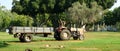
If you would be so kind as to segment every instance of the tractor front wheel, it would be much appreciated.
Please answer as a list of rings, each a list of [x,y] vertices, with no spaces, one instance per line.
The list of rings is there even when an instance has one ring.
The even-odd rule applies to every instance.
[[[79,40],[84,40],[85,36],[84,38],[84,35],[80,35],[79,38]]]

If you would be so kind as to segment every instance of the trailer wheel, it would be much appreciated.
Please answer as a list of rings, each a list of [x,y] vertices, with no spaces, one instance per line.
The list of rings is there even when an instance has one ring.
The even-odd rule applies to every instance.
[[[63,30],[61,31],[60,36],[61,40],[69,40],[71,36],[71,35],[70,31],[65,29],[66,30]]]
[[[60,35],[60,33],[56,32],[55,32],[54,36],[55,40],[61,40]]]
[[[79,40],[84,40],[84,35],[80,35],[79,38]]]
[[[78,37],[73,37],[74,40],[78,40]]]
[[[32,41],[33,38],[31,34],[26,34],[23,36],[24,42],[28,42]]]
[[[25,35],[21,34],[19,38],[20,42],[24,42],[23,36]]]

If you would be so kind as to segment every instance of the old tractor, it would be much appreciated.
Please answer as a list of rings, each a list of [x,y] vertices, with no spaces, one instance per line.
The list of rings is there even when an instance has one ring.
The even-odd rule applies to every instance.
[[[55,38],[57,40],[69,40],[71,36],[72,37],[73,37],[74,40],[79,40],[77,39],[81,40],[84,40],[84,36],[85,28],[85,24],[83,27],[79,28],[74,27],[73,29],[73,27],[69,28],[65,27],[65,22],[64,21],[60,21],[59,23],[59,27],[55,29],[54,39]]]

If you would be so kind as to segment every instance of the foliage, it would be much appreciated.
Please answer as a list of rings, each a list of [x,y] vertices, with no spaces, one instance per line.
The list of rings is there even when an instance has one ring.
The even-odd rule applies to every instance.
[[[23,15],[19,15],[15,13],[11,13],[10,11],[6,10],[0,6],[0,31],[4,31],[6,29],[10,26],[32,26],[33,22],[33,19],[31,17]]]
[[[120,26],[119,28],[120,24],[119,26],[120,22],[119,24],[120,20],[120,16],[119,18],[120,14],[120,7],[119,7],[117,8],[116,8],[112,11],[107,11],[104,15],[103,21],[102,19],[101,21],[103,22],[107,25],[112,25],[116,26],[117,29],[120,30]]]
[[[112,11],[109,11],[105,13],[104,18],[105,24],[108,25],[114,25],[118,22],[120,22],[120,16],[119,18],[120,14],[119,11],[120,13],[120,7],[117,8]]]
[[[104,21],[106,25],[112,25],[117,24],[114,22],[116,21],[112,19],[114,19],[112,11],[107,11],[109,12],[105,13],[104,17]]]
[[[105,9],[110,8],[115,2],[117,0],[101,0],[103,1],[99,0],[21,0],[17,1],[18,0],[13,0],[13,6],[12,11],[18,13],[19,14],[23,14],[33,16],[35,16],[39,13],[58,13],[65,12],[65,10],[66,10],[70,7],[71,7],[74,2],[78,1],[81,3],[79,4],[86,3],[87,7],[92,7],[91,1],[92,2],[96,2],[94,1],[98,2],[96,3],[100,5]]]
[[[91,2],[98,2],[96,3],[104,8],[102,9],[106,9],[111,8],[111,5],[112,7],[117,0],[78,0],[81,2],[82,1],[86,3],[88,7],[89,7],[93,6],[91,4]]]
[[[42,13],[40,14],[49,13],[58,13],[66,11],[64,10],[66,9],[71,6],[69,5],[73,3],[71,2],[76,2],[73,0],[69,1],[65,0],[19,0],[21,1],[14,0],[13,2],[13,6],[12,11],[17,13],[20,14],[31,15],[29,16],[35,17],[36,15]]]
[[[46,22],[47,24],[48,22],[48,26],[52,26],[51,23],[51,22],[52,21],[48,20],[50,15],[46,13],[44,14],[37,14],[35,21],[36,20],[35,24],[36,23],[38,27],[43,26],[45,23],[47,26]]]
[[[8,11],[6,10],[7,11],[2,10],[4,9],[1,5],[0,7],[0,31],[3,30],[5,30],[10,24],[11,19],[10,18],[12,14]]]
[[[18,15],[15,13],[14,12],[12,16],[14,17],[11,18],[11,22],[10,26],[32,26],[33,20],[31,17],[22,15]]]
[[[32,17],[33,19],[34,17],[34,25],[36,26],[40,26],[41,22],[45,22],[43,20],[40,20],[44,18],[45,21],[46,21],[48,17],[44,15],[46,14],[50,15],[48,16],[52,18],[49,19],[50,22],[45,23],[48,25],[52,25],[53,23],[53,26],[56,26],[58,23],[58,21],[61,17],[64,21],[65,17],[65,13],[66,15],[65,11],[69,9],[68,8],[72,6],[73,3],[79,1],[80,5],[81,4],[85,3],[86,5],[86,7],[91,8],[92,6],[91,2],[95,2],[96,1],[99,6],[100,4],[103,8],[104,9],[110,8],[115,2],[117,0],[101,0],[103,1],[99,0],[18,0],[20,1],[16,0],[13,0],[13,3],[12,12],[15,12],[19,14],[28,15]],[[52,24],[50,23],[51,21],[52,23]],[[65,21],[67,21],[66,19]]]
[[[102,13],[103,11],[101,6],[97,5],[97,3],[95,2],[91,3],[92,5],[91,9],[90,7],[89,9],[84,2],[82,5],[78,2],[74,2],[76,3],[73,3],[72,7],[69,8],[67,14],[71,21],[72,19],[73,23],[77,23],[81,25],[88,23],[92,23],[96,22],[100,19],[102,18]],[[83,24],[80,24],[81,23]]]
[[[116,25],[117,30],[118,29],[119,32],[120,30],[120,22],[117,22]]]
[[[116,22],[120,22],[120,7],[117,8],[113,10],[113,15],[114,19]]]

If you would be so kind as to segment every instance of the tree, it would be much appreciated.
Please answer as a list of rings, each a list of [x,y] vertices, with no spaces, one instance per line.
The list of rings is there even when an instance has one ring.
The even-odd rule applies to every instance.
[[[31,17],[23,15],[19,15],[15,13],[14,12],[11,18],[10,26],[32,26],[33,22],[33,19]]]
[[[116,22],[120,22],[120,7],[117,8],[113,10],[113,15],[114,19]]]
[[[86,3],[87,7],[91,8],[89,7],[93,6],[91,4],[91,2],[98,2],[96,3],[100,5],[105,9],[110,8],[110,7],[114,5],[112,4],[114,4],[116,0],[22,0],[16,1],[18,0],[13,0],[13,3],[12,12],[15,12],[19,14],[23,14],[28,15],[34,17],[39,13],[43,14],[44,13],[61,13],[66,11],[64,10],[66,10],[70,7],[71,7],[73,3],[78,1],[81,3],[79,4]]]
[[[120,30],[120,16],[119,18],[120,14],[120,7],[116,8],[112,11],[110,11],[106,12],[104,16],[104,20],[102,21],[104,21],[106,25],[113,25],[118,29],[116,30]]]
[[[106,25],[114,25],[118,22],[120,22],[120,16],[119,18],[120,14],[119,11],[120,13],[120,7],[119,7],[117,8],[116,8],[112,11],[110,11],[106,12],[104,16],[104,20]]]
[[[115,20],[112,19],[114,19],[112,11],[107,11],[109,12],[106,12],[104,16],[104,20],[102,21],[104,21],[106,25],[115,25]]]
[[[81,25],[83,25],[83,24],[94,23],[97,22],[100,19],[102,18],[102,12],[103,12],[102,7],[98,5],[98,6],[96,2],[93,2],[91,3],[92,6],[91,6],[91,8],[88,8],[85,3],[81,4],[78,2],[73,3],[72,7],[71,7],[68,9],[67,15],[68,15],[68,17],[70,17],[70,20],[72,20],[73,21],[73,23],[77,23]],[[81,23],[81,24],[80,23]]]
[[[91,2],[98,2],[96,3],[104,8],[102,9],[107,9],[112,7],[117,0],[79,0],[80,4],[81,3],[85,2],[88,8],[89,7],[90,9],[91,5],[92,7]]]
[[[100,5],[104,8],[102,9],[107,9],[112,7],[117,0],[95,0],[98,4],[99,5]]]
[[[4,9],[6,8],[4,6],[0,6],[0,31],[2,31],[6,29],[9,25],[11,20],[10,18],[12,14],[11,15],[10,11]]]
[[[63,15],[67,14],[64,12],[69,9],[68,8],[72,6],[73,3],[79,1],[80,4],[85,3],[86,3],[87,7],[90,8],[92,7],[91,1],[92,2],[96,1],[97,3],[97,4],[101,5],[104,9],[110,8],[114,3],[116,0],[22,0],[16,1],[18,0],[13,0],[13,3],[12,12],[15,12],[21,15],[21,14],[26,15],[28,15],[32,17],[33,18],[34,18],[34,22],[35,24],[33,25],[39,25],[35,23],[37,22],[35,20],[37,20],[39,13],[41,15],[45,15],[46,13],[51,16],[48,16],[53,18],[50,18],[51,21],[54,26],[54,24],[58,23],[58,21],[60,17],[59,15]],[[46,18],[48,17],[43,16],[44,17],[38,17],[41,18],[45,17]],[[62,16],[64,19],[65,17],[64,15],[64,17]],[[44,19],[46,20],[48,19]],[[56,23],[54,23],[55,21]]]

